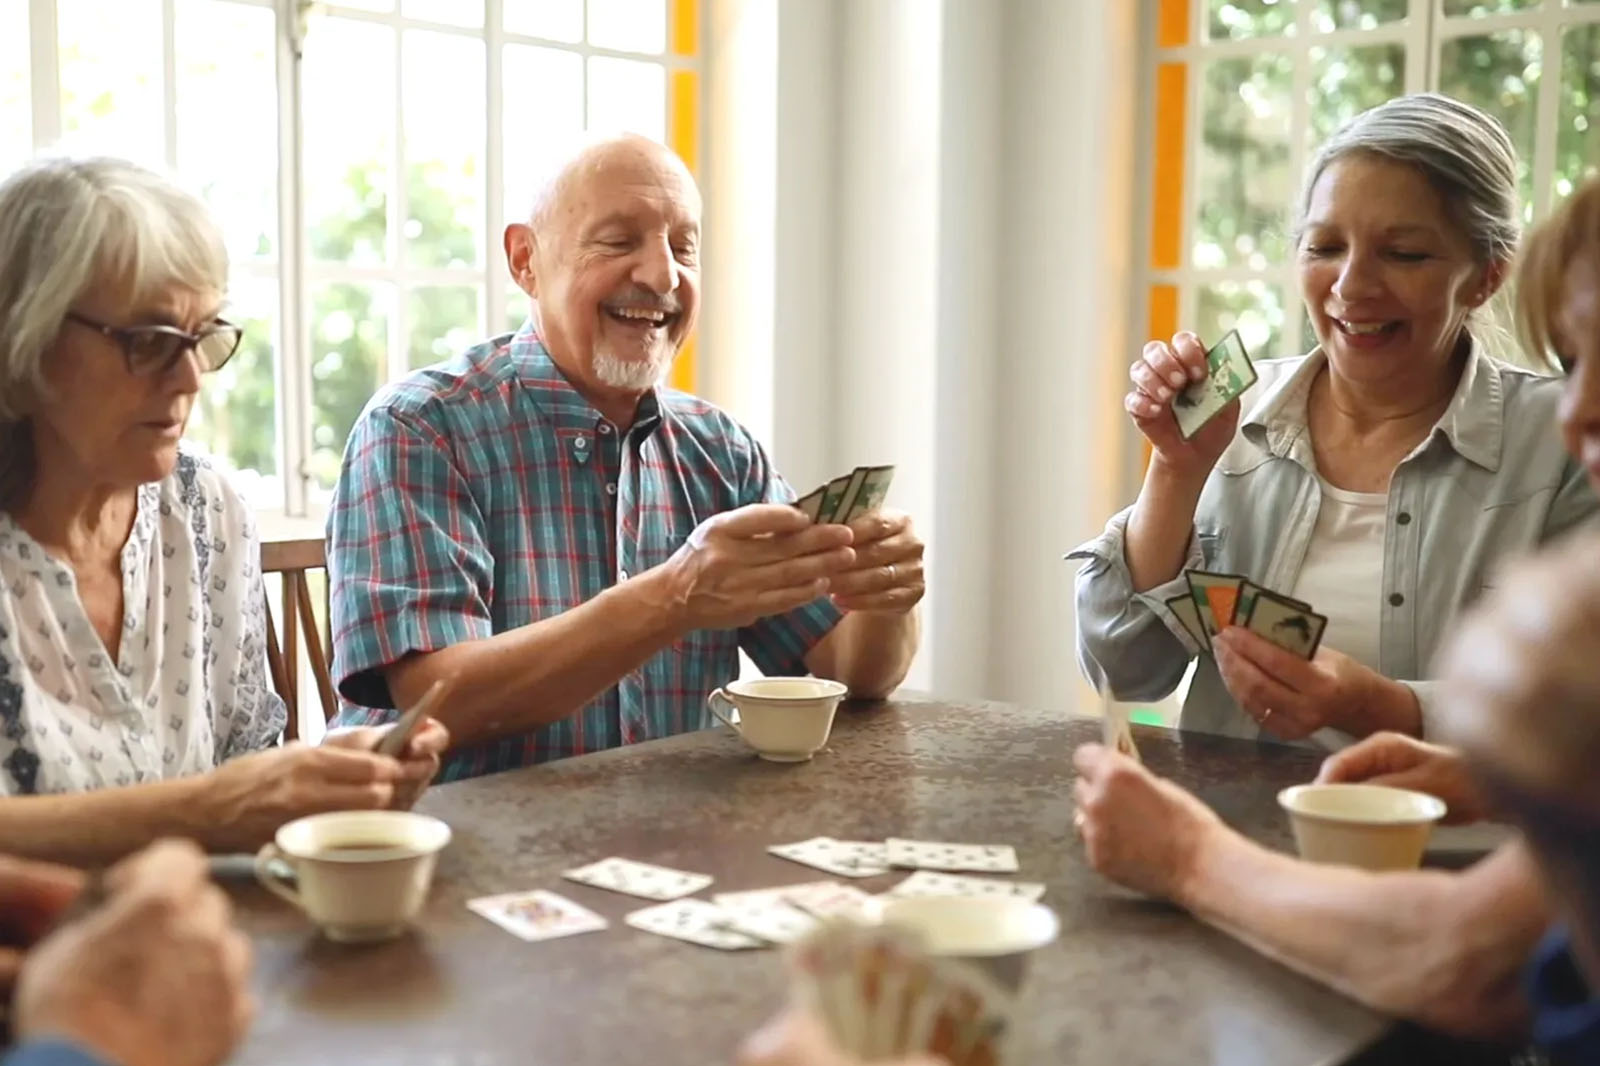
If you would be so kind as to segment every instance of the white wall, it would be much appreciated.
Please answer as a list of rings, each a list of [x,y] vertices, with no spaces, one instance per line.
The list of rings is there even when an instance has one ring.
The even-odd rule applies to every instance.
[[[927,635],[910,683],[948,696],[984,696],[1066,708],[1084,691],[1073,664],[1070,570],[1059,555],[1098,528],[1127,490],[1118,380],[1126,363],[1132,216],[1137,4],[1114,0],[718,0],[712,4],[711,109],[705,351],[706,392],[765,433],[781,466],[801,490],[857,463],[889,461],[899,466],[890,502],[912,512],[931,550]],[[729,185],[762,181],[770,158],[772,201]],[[770,139],[757,117],[764,107],[772,120]]]

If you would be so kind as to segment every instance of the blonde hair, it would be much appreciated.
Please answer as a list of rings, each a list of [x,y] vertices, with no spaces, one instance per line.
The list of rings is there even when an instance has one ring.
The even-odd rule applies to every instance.
[[[1575,260],[1585,256],[1600,271],[1600,176],[1585,181],[1574,194],[1529,233],[1517,271],[1515,302],[1517,334],[1528,353],[1563,361],[1555,326],[1568,272]]]
[[[221,233],[202,201],[154,172],[119,159],[54,157],[31,161],[0,184],[0,508],[13,508],[31,487],[33,464],[28,413],[44,389],[43,363],[72,305],[93,285],[112,284],[132,303],[141,303],[169,286],[222,293],[229,266]]]

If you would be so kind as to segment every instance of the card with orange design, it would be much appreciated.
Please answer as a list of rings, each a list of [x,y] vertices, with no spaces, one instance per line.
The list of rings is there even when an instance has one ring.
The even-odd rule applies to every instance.
[[[1215,637],[1224,627],[1234,624],[1238,600],[1246,579],[1242,576],[1195,570],[1187,570],[1185,575],[1202,623],[1208,637]]]

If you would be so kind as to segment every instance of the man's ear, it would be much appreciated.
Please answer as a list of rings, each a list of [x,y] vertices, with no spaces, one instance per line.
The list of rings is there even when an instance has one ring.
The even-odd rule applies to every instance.
[[[504,230],[503,242],[510,276],[517,285],[532,298],[537,299],[537,280],[535,266],[537,255],[537,239],[531,226],[525,223],[511,223]]]

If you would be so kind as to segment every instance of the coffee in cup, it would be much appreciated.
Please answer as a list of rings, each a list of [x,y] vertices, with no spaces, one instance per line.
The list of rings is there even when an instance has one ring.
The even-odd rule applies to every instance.
[[[841,682],[813,677],[776,677],[734,681],[711,692],[706,707],[715,718],[734,729],[761,758],[777,762],[800,762],[808,760],[827,742],[838,705],[848,690]]]

